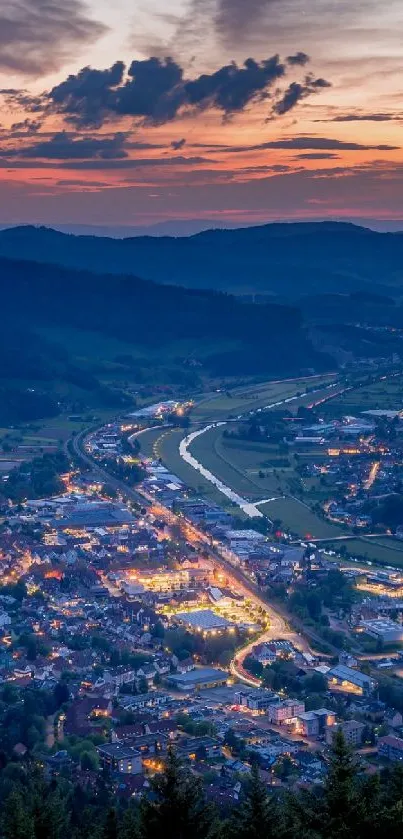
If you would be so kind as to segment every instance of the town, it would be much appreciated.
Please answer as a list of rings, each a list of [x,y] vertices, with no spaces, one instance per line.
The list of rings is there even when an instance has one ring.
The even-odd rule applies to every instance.
[[[7,500],[5,478],[0,537],[0,653],[1,739],[10,759],[20,763],[33,754],[48,778],[65,777],[87,788],[106,772],[116,795],[128,799],[144,794],[152,778],[164,769],[170,749],[202,780],[208,798],[220,806],[236,804],[256,762],[268,789],[324,784],[334,733],[340,730],[356,754],[364,775],[403,759],[403,574],[396,568],[383,569],[343,553],[343,543],[301,538],[278,522],[265,529],[255,527],[258,518],[241,521],[235,510],[203,498],[158,459],[142,455],[141,437],[156,425],[181,421],[193,411],[191,403],[162,403],[73,437],[59,465],[58,491],[41,497]],[[301,410],[281,441],[288,450],[311,446],[310,454],[301,460],[301,481],[319,480],[326,493],[321,516],[369,532],[375,519],[361,511],[400,479],[399,444],[403,429],[400,415],[323,418],[319,408]],[[288,412],[280,417],[277,410],[250,417],[253,435],[274,434],[291,422]]]

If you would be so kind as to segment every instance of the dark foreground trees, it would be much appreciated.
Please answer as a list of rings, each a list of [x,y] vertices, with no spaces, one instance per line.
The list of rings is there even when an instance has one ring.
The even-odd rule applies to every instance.
[[[173,751],[168,754],[165,771],[151,780],[147,792],[139,799],[120,801],[114,795],[109,778],[93,777],[88,787],[74,786],[67,778],[45,783],[37,767],[10,763],[3,768],[0,777],[1,812],[0,819],[0,839],[99,839],[243,839],[383,839],[401,839],[403,826],[403,766],[392,767],[370,777],[365,774],[348,748],[342,735],[339,731],[335,736],[326,779],[323,785],[309,790],[279,791],[270,792],[255,764],[236,804],[224,814],[209,803],[202,782],[183,766]]]

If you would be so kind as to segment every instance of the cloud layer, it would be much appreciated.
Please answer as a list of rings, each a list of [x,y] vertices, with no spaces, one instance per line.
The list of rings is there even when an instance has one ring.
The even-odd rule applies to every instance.
[[[0,71],[38,76],[60,68],[68,57],[82,44],[86,44],[97,39],[107,31],[107,26],[88,17],[84,3],[79,0],[8,0],[0,4]]]

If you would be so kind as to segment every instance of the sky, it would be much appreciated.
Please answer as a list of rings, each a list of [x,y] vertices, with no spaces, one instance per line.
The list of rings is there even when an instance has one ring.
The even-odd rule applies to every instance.
[[[282,220],[330,218],[376,220],[398,224],[403,218],[403,2],[399,0],[223,0],[4,0],[0,6],[0,224],[97,225],[117,228],[191,219],[237,224]]]

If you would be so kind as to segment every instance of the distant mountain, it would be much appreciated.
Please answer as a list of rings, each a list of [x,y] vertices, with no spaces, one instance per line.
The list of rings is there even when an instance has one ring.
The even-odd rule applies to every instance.
[[[102,273],[131,274],[161,283],[172,283],[194,288],[210,288],[238,293],[260,292],[296,299],[307,294],[376,290],[382,293],[389,289],[392,295],[399,295],[403,278],[403,233],[381,233],[347,223],[335,222],[274,224],[230,230],[210,230],[185,238],[137,236],[121,240],[96,236],[75,236],[41,227],[24,226],[0,231],[0,256],[62,265],[66,267]]]
[[[43,346],[43,337],[47,330],[52,330],[53,341],[57,341],[58,330],[72,330],[95,334],[124,343],[127,355],[131,346],[143,355],[144,363],[175,364],[180,367],[190,359],[208,375],[254,375],[264,373],[296,372],[302,368],[329,369],[331,362],[315,350],[306,335],[300,311],[292,306],[246,304],[227,294],[152,283],[133,276],[98,274],[31,262],[0,259],[3,328],[0,334],[0,377],[29,379],[52,378],[56,375],[90,389],[97,386],[96,382],[78,374],[71,358],[72,348],[64,342],[68,357],[51,347]],[[92,362],[105,360],[105,352],[98,339],[96,350],[89,339],[87,355]],[[113,360],[122,367],[132,368],[134,361],[130,356]]]

